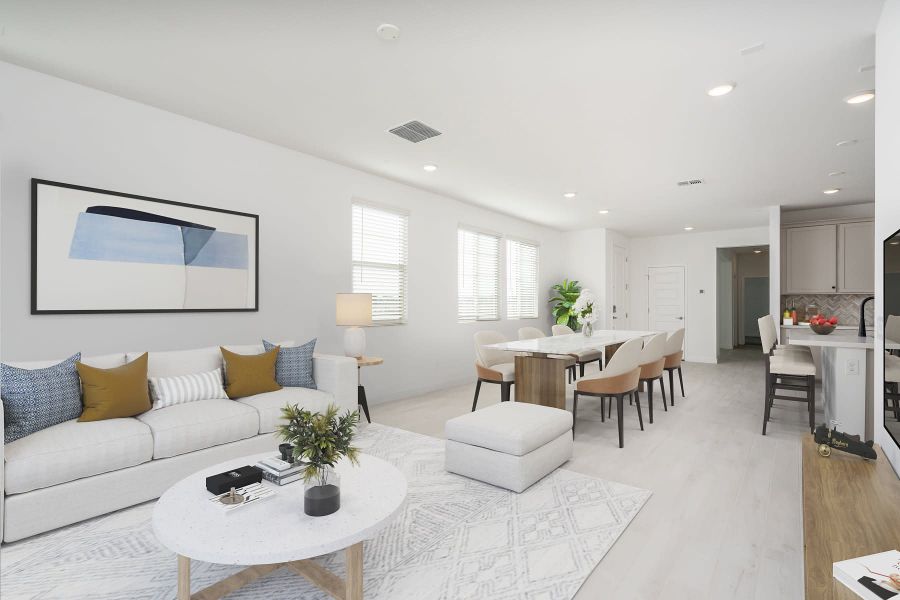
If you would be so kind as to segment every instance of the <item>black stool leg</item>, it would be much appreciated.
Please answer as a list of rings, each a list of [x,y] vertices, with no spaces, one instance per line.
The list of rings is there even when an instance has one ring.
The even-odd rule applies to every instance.
[[[809,420],[810,432],[814,434],[815,424],[814,426],[815,398],[815,376],[807,376],[807,392],[809,415]]]
[[[476,410],[477,402],[479,396],[481,384],[482,384],[482,380],[479,378],[477,381],[472,407],[471,411],[473,412]]]

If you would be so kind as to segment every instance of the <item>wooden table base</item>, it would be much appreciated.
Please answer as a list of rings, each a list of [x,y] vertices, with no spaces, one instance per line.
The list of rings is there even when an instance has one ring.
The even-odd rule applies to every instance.
[[[566,395],[565,362],[559,359],[542,356],[515,356],[515,401],[538,404],[562,409],[566,409]]]
[[[305,578],[338,600],[363,600],[363,541],[345,549],[347,572],[346,579],[342,579],[333,573],[309,559],[274,564],[251,566],[201,590],[192,594],[190,582],[190,558],[178,555],[178,600],[217,600],[251,583],[257,579],[284,567],[288,568]]]

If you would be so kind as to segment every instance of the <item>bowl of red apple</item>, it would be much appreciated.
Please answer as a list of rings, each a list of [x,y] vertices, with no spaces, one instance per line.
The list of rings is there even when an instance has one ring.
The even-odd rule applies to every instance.
[[[834,331],[838,322],[837,316],[826,317],[820,314],[810,318],[809,322],[810,328],[816,333],[822,335],[827,335]]]

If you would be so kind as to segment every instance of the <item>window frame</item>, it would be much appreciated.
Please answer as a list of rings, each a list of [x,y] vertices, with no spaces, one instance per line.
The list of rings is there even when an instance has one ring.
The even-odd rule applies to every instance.
[[[540,318],[540,301],[539,297],[540,281],[540,261],[541,247],[540,243],[530,239],[512,236],[506,236],[504,239],[504,262],[506,270],[505,277],[504,304],[505,314],[507,320],[532,320]],[[530,246],[535,249],[534,274],[534,307],[535,311],[533,316],[510,316],[510,301],[511,279],[513,274],[510,263],[510,245],[514,243],[517,244]]]
[[[504,234],[463,223],[458,223],[456,231],[457,243],[457,323],[462,324],[483,322],[500,321],[505,308],[503,304],[504,296],[502,271],[504,263]],[[477,308],[475,318],[462,318],[460,308],[461,293],[460,280],[461,276],[460,267],[461,254],[460,237],[461,232],[494,238],[497,242],[497,259],[495,284],[496,292],[496,316],[481,318],[477,316]]]

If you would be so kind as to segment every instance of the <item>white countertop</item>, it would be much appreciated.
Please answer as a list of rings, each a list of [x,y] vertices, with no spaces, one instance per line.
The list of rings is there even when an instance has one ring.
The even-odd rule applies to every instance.
[[[790,323],[781,325],[782,328],[791,329],[805,329],[811,331],[810,327],[808,322],[801,322],[796,325]],[[858,330],[858,325],[837,325],[835,330]],[[872,326],[867,325],[867,329]]]
[[[837,330],[830,334],[824,335],[817,334],[810,329],[804,331],[792,331],[787,342],[792,345],[827,347],[855,348],[862,349],[873,349],[874,345],[874,338],[870,336],[864,337],[859,337],[855,331]]]

